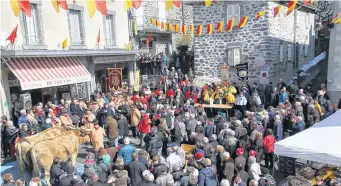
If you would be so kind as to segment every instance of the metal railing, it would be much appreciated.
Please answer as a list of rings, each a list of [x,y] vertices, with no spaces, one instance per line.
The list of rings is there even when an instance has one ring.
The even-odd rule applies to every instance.
[[[175,26],[173,25],[178,24],[180,28],[181,26],[181,19],[160,18],[159,17],[151,16],[150,16],[135,16],[134,18],[136,22],[137,30],[140,31],[160,31],[169,32],[168,28],[168,24],[172,24],[174,32]],[[157,20],[160,24],[160,26],[157,26],[151,23],[151,19],[153,19]],[[163,28],[162,23],[166,23],[166,28]]]

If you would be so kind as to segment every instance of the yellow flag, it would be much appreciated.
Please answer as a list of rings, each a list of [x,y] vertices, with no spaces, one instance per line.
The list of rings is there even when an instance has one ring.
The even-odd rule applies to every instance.
[[[212,0],[205,0],[205,6],[207,7],[211,6],[212,2]]]
[[[95,13],[96,13],[96,4],[95,0],[87,0],[87,7],[90,18],[93,18]]]
[[[21,10],[19,5],[19,1],[17,0],[10,0],[10,4],[13,12],[16,17],[18,17],[20,13],[20,9]]]
[[[134,91],[137,92],[139,91],[140,79],[140,70],[136,70],[134,76]]]
[[[341,18],[338,18],[335,22],[336,24],[340,24],[341,22]]]
[[[62,43],[62,47],[63,49],[67,48],[68,44],[68,41],[66,37],[65,39]]]
[[[131,8],[132,8],[132,0],[124,0],[124,9],[125,11]]]
[[[51,0],[51,2],[53,6],[57,13],[61,12],[60,11],[60,10],[57,0]]]
[[[131,42],[129,42],[126,46],[126,50],[130,51],[131,49]]]
[[[165,3],[166,10],[169,11],[172,9],[173,4],[173,0],[166,0]]]
[[[137,25],[135,21],[134,22],[134,34],[137,35],[138,34],[137,29]]]

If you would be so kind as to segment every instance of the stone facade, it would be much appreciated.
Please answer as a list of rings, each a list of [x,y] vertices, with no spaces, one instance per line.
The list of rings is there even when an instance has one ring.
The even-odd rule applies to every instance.
[[[254,66],[254,62],[257,57],[263,57],[266,63],[270,68],[269,76],[273,77],[280,74],[293,64],[292,60],[288,60],[287,54],[288,44],[292,44],[292,55],[295,51],[293,45],[295,39],[298,43],[298,61],[297,66],[299,67],[314,57],[314,35],[313,31],[314,25],[314,14],[307,11],[296,11],[297,17],[296,38],[294,39],[294,13],[286,17],[284,15],[288,7],[283,7],[282,14],[273,19],[273,8],[279,4],[273,2],[245,1],[237,2],[240,6],[240,17],[244,16],[249,16],[247,26],[241,29],[233,28],[232,32],[226,32],[227,18],[227,6],[233,2],[221,2],[212,4],[210,7],[206,8],[202,3],[198,4],[193,4],[193,21],[194,25],[203,25],[203,36],[195,36],[194,40],[195,66],[196,75],[204,79],[211,79],[219,75],[219,67],[223,64],[228,62],[228,51],[236,47],[241,49],[241,58],[244,63],[248,63],[249,69],[249,81],[255,82],[259,82],[259,75],[262,68]],[[236,69],[232,65],[230,68],[230,81],[237,81]],[[224,31],[221,33],[216,33],[216,23],[224,21]],[[213,23],[213,35],[206,35],[206,24]],[[256,13],[265,9],[267,13],[264,17],[257,20]],[[282,44],[283,54],[282,60],[280,60],[280,50]],[[307,54],[305,55],[305,46],[309,46]],[[238,19],[235,24],[238,24]]]

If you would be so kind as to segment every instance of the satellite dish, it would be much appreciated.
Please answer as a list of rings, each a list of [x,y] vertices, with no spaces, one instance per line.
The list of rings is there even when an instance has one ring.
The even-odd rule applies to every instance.
[[[263,67],[265,65],[265,61],[263,57],[256,57],[254,61],[254,64],[258,67]]]

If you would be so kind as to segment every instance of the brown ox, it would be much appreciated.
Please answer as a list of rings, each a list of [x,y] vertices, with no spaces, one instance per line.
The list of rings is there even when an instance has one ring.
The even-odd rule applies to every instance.
[[[54,139],[47,140],[36,143],[32,148],[30,152],[32,160],[33,166],[33,176],[39,176],[41,168],[44,170],[46,180],[49,186],[50,185],[49,181],[50,177],[50,169],[53,163],[53,158],[58,157],[63,161],[67,161],[65,160],[71,159],[72,164],[75,165],[77,157],[80,144],[87,142],[86,133],[80,130],[72,130],[70,131],[64,132],[62,136],[55,137]]]
[[[16,151],[16,155],[19,165],[21,174],[21,178],[24,179],[25,174],[24,176],[25,167],[27,171],[28,170],[32,167],[32,163],[29,152],[31,149],[36,143],[62,135],[62,133],[66,131],[67,130],[61,127],[54,127],[56,128],[51,128],[43,131],[34,135],[26,137],[21,139],[16,143],[15,147]]]

